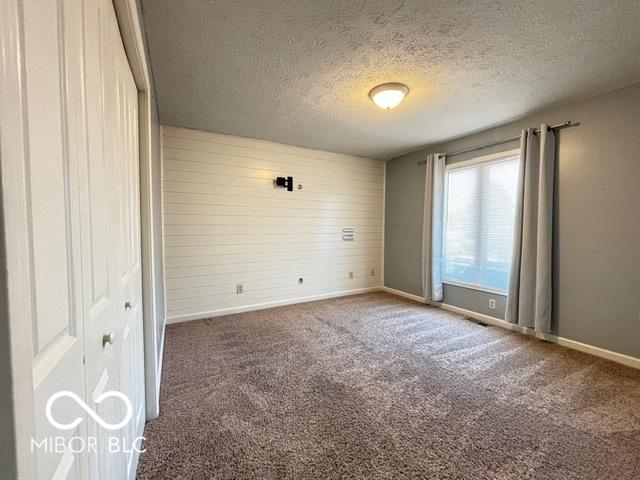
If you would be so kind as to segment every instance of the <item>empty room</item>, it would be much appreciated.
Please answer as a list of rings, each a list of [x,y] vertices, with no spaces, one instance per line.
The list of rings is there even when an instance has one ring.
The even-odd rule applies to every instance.
[[[436,480],[640,480],[640,2],[636,0],[455,0],[1,0],[0,5],[0,471],[1,480],[425,479]]]

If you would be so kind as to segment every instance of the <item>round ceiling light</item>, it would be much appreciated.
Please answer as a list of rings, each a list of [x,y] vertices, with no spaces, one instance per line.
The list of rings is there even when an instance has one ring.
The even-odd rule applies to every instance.
[[[394,108],[399,105],[408,93],[409,89],[406,85],[399,83],[387,83],[375,87],[369,92],[369,96],[376,105],[382,109],[388,110]]]

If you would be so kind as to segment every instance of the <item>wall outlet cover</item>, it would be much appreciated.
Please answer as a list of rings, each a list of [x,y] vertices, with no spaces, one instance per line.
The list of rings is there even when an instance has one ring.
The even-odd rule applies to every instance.
[[[496,300],[494,299],[489,299],[488,303],[488,307],[491,309],[495,309],[496,307]]]
[[[244,291],[244,285],[242,284],[237,284],[236,287],[236,293],[239,294],[243,293]]]

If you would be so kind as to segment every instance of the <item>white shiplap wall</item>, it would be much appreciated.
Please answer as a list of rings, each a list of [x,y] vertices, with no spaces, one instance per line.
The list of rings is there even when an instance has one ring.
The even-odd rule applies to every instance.
[[[163,182],[166,301],[168,321],[174,322],[381,288],[382,284],[384,183],[385,162],[238,137],[172,127],[163,127]],[[276,176],[293,176],[295,185],[293,192],[272,187]],[[355,228],[355,242],[341,241],[343,227]],[[236,294],[237,283],[244,284],[244,293]],[[298,284],[298,277],[304,278],[303,285]]]

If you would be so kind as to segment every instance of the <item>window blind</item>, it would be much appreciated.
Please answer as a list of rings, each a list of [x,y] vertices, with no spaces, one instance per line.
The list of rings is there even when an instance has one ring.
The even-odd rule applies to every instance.
[[[444,228],[444,263],[443,276],[445,282],[454,283],[503,292],[507,292],[513,244],[519,161],[517,154],[488,161],[455,168],[455,164],[446,171],[446,190]]]

